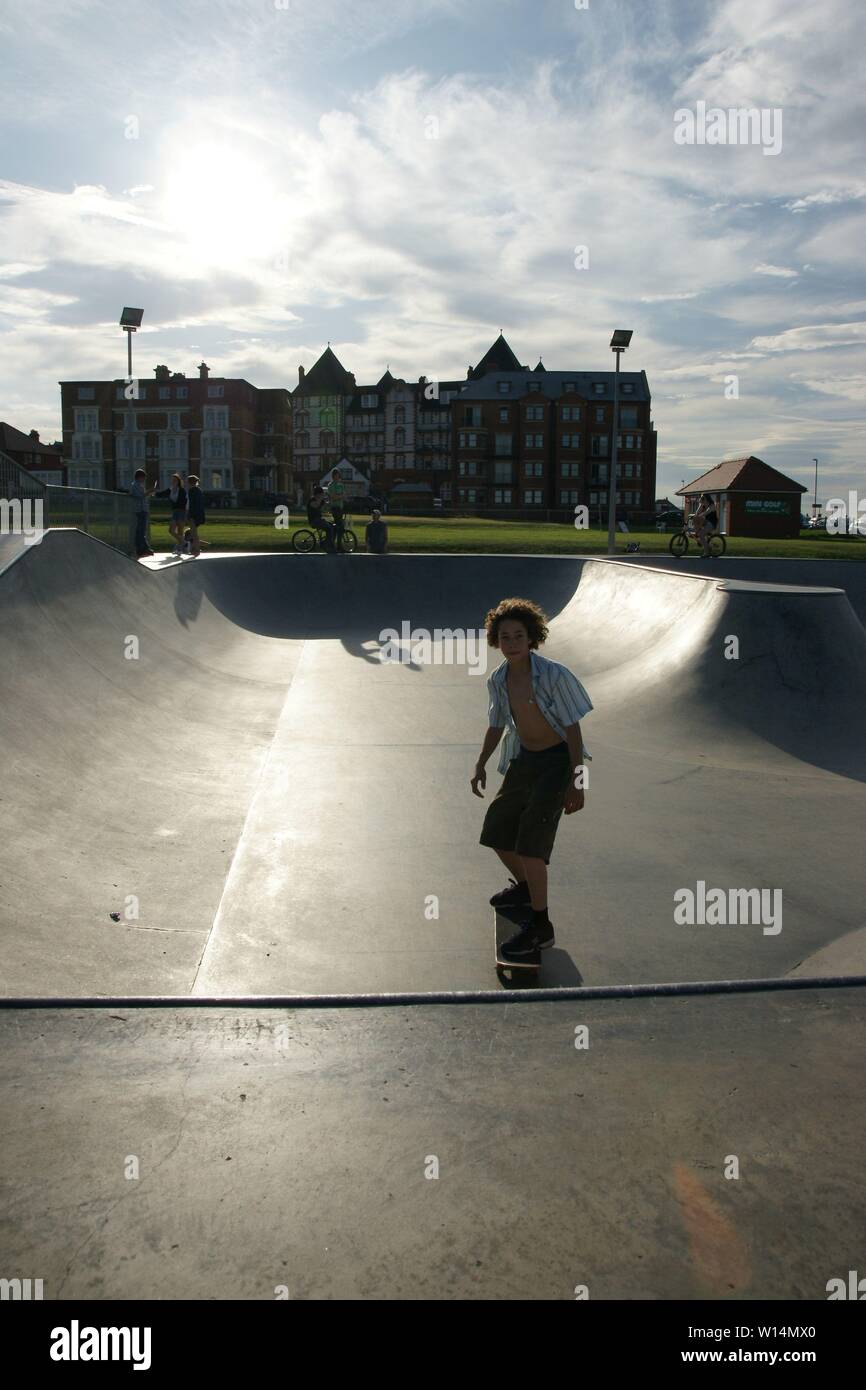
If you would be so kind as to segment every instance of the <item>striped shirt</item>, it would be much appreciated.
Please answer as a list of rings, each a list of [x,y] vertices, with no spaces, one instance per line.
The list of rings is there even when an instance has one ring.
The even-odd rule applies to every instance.
[[[568,668],[531,650],[530,659],[534,699],[546,720],[562,739],[566,740],[566,728],[576,723],[594,707],[584,687]],[[507,686],[508,661],[504,661],[493,673],[487,682],[489,698],[489,727],[505,729],[497,771],[504,773],[512,759],[520,753],[520,742],[511,709]],[[584,743],[583,753],[586,761],[591,761],[591,754]]]

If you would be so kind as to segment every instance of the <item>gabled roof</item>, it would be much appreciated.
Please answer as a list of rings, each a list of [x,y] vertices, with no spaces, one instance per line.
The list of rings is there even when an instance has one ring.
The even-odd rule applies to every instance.
[[[12,426],[4,422],[0,422],[0,450],[18,452],[39,453],[51,455],[55,459],[59,459],[61,450],[56,447],[39,442]]]
[[[377,384],[377,388],[385,390],[396,384],[395,380],[392,375],[388,368]]]
[[[473,381],[481,379],[490,372],[500,372],[521,371],[521,365],[501,332],[499,336],[475,367],[470,370],[469,379]]]
[[[729,491],[806,493],[807,487],[788,477],[755,456],[748,456],[723,461],[714,468],[694,479],[687,485],[677,490],[676,496],[688,496],[703,492]]]
[[[338,394],[347,395],[353,393],[355,389],[354,376],[345,370],[329,345],[292,394],[298,396]]]

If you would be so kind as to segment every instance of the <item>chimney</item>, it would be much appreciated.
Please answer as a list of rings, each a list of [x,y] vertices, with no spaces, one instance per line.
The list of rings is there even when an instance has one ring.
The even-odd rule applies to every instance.
[[[203,361],[198,367],[200,379],[205,380],[208,378],[209,373],[209,369],[206,363]]]
[[[298,370],[299,380],[299,385],[303,384],[305,376],[305,370],[303,366],[299,366]]]
[[[39,442],[39,433],[35,429],[31,429],[29,433],[29,437],[37,443]]]

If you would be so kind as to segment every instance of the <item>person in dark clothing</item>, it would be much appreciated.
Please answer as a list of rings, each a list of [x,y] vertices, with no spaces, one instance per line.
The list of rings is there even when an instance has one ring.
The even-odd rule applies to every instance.
[[[205,524],[206,518],[203,493],[200,487],[200,481],[198,477],[191,474],[188,480],[189,485],[188,494],[188,512],[190,550],[193,557],[198,557],[201,552],[201,542],[198,532],[198,528]]]
[[[171,513],[169,524],[169,531],[175,543],[173,552],[176,557],[181,555],[183,546],[188,504],[188,494],[180,474],[176,473],[172,476],[171,486],[167,489],[156,493],[155,496],[170,499]]]
[[[307,504],[307,515],[308,523],[312,528],[321,530],[326,533],[326,549],[331,552],[335,552],[335,545],[334,541],[335,529],[332,523],[325,519],[323,512],[326,501],[326,496],[322,487],[318,484],[313,490]]]
[[[154,554],[148,542],[149,504],[148,499],[156,491],[157,483],[147,486],[145,469],[137,469],[134,475],[134,480],[129,490],[130,495],[133,500],[133,507],[135,528],[134,533],[134,549],[138,558],[150,557]]]
[[[387,549],[388,539],[388,529],[386,525],[381,519],[381,514],[380,510],[373,510],[371,518],[371,522],[367,525],[365,535],[367,552],[382,554]]]
[[[709,494],[702,494],[698,509],[695,515],[695,530],[696,536],[702,547],[703,555],[708,558],[711,554],[707,538],[718,530],[718,513],[715,501]]]

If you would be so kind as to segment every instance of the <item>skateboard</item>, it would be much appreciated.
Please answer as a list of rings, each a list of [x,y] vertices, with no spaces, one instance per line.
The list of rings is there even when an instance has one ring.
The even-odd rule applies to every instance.
[[[497,974],[502,983],[513,985],[528,986],[537,982],[541,965],[541,950],[537,949],[518,961],[508,959],[501,954],[501,945],[531,919],[531,909],[527,906],[503,906],[494,909],[495,959]]]

